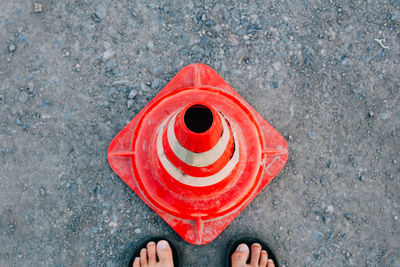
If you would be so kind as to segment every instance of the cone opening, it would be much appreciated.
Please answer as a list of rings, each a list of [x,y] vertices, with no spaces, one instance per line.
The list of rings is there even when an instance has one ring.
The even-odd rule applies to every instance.
[[[184,118],[184,122],[186,127],[191,131],[197,133],[203,133],[209,130],[213,123],[214,119],[212,111],[206,106],[200,104],[196,104],[191,106],[185,111]]]

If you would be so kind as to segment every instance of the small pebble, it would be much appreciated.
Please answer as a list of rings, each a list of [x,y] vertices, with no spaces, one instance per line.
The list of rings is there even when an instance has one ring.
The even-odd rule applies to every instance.
[[[29,99],[29,95],[24,91],[22,91],[19,95],[18,100],[23,103],[24,103]]]
[[[43,5],[39,3],[34,3],[34,12],[39,13],[43,11]]]
[[[106,101],[105,101],[101,103],[101,107],[102,106],[106,108],[108,108],[110,106],[108,102]]]
[[[129,94],[128,97],[128,99],[134,99],[137,95],[138,94],[137,91],[132,89]]]
[[[272,68],[273,67],[275,71],[279,71],[281,68],[281,63],[279,62],[275,62],[272,64]]]
[[[112,86],[124,86],[128,84],[130,82],[127,80],[116,80],[118,81],[114,81],[112,84]]]
[[[118,226],[117,222],[113,221],[112,221],[108,224],[110,228],[111,227],[117,227]]]
[[[39,194],[43,196],[44,195],[46,194],[46,190],[45,187],[40,187],[39,190]]]
[[[28,93],[32,93],[34,89],[34,85],[33,82],[29,82],[27,86],[26,90]]]
[[[231,43],[232,45],[237,46],[239,45],[239,42],[236,36],[232,34],[230,35],[229,35],[228,39]]]
[[[127,108],[128,110],[132,108],[134,101],[131,99],[130,98],[127,102]]]
[[[113,69],[118,65],[116,61],[114,59],[110,59],[106,65],[106,70],[107,68],[109,72],[111,70]]]
[[[141,234],[142,232],[143,231],[139,228],[136,228],[135,231],[136,234]]]
[[[103,61],[107,61],[113,57],[115,56],[116,52],[110,48],[111,49],[106,50],[103,54],[102,59]]]
[[[153,49],[154,47],[154,43],[151,41],[150,40],[147,44],[147,46],[149,49]]]
[[[13,52],[17,49],[16,48],[15,44],[11,43],[10,45],[9,43],[8,50],[9,52]]]
[[[333,213],[334,209],[332,205],[329,205],[326,210],[328,213]]]
[[[91,16],[92,21],[96,23],[98,23],[102,21],[100,17],[97,13],[92,13]]]
[[[193,1],[189,0],[187,3],[189,10],[190,10],[194,8],[194,4]]]
[[[97,8],[96,14],[100,19],[104,19],[106,14],[106,10],[103,5],[98,5]]]

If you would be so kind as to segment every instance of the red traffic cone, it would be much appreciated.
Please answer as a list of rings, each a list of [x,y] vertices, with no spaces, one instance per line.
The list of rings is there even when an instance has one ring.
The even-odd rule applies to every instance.
[[[272,179],[284,166],[288,157],[288,151],[286,143],[282,136],[270,125],[214,71],[210,67],[200,64],[194,64],[184,67],[149,104],[114,138],[109,147],[108,160],[113,169],[136,193],[146,203],[158,214],[186,241],[193,244],[205,244],[215,239],[240,212]]]

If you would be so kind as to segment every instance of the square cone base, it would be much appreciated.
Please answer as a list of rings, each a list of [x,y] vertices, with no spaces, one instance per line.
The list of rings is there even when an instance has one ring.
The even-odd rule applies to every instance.
[[[112,141],[108,150],[108,159],[111,167],[136,194],[160,216],[187,242],[199,245],[208,243],[215,239],[227,226],[276,175],[285,166],[288,156],[288,149],[284,138],[267,122],[211,68],[202,64],[193,64],[185,67],[162,89]],[[218,159],[218,148],[199,153],[190,151],[191,147],[182,149],[182,144],[173,143],[174,131],[169,129],[172,120],[179,117],[179,113],[192,103],[205,103],[219,114],[221,121],[226,124],[224,130],[234,142],[226,160]],[[215,157],[224,164],[206,166],[204,162],[212,162],[209,157]],[[194,136],[188,144],[197,143]],[[165,143],[173,156],[169,157]]]

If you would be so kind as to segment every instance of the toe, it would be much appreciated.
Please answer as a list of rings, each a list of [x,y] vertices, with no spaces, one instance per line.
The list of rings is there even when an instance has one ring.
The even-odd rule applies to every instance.
[[[262,250],[261,253],[259,264],[260,267],[266,267],[267,265],[268,257],[268,253],[264,250]]]
[[[146,248],[142,248],[144,249],[141,249],[140,254],[140,266],[143,267],[147,267],[148,265],[147,253],[147,249]]]
[[[258,266],[260,259],[261,252],[262,248],[260,244],[256,243],[253,243],[251,247],[251,263],[250,261],[251,266]]]
[[[236,251],[232,254],[231,258],[232,262],[232,267],[234,267],[245,266],[250,254],[249,248],[246,244],[242,243],[237,247]]]
[[[156,255],[156,243],[152,241],[150,241],[147,245],[147,253],[149,264],[150,266],[155,264],[157,260]]]
[[[274,260],[269,259],[267,265],[267,267],[275,267],[275,265],[273,261]]]
[[[159,240],[161,241],[158,241],[156,251],[157,249],[157,255],[159,259],[160,262],[167,264],[172,263],[171,265],[172,267],[173,262],[173,258],[172,251],[167,241],[163,240]]]
[[[140,258],[138,257],[136,257],[133,263],[133,267],[140,267]]]

